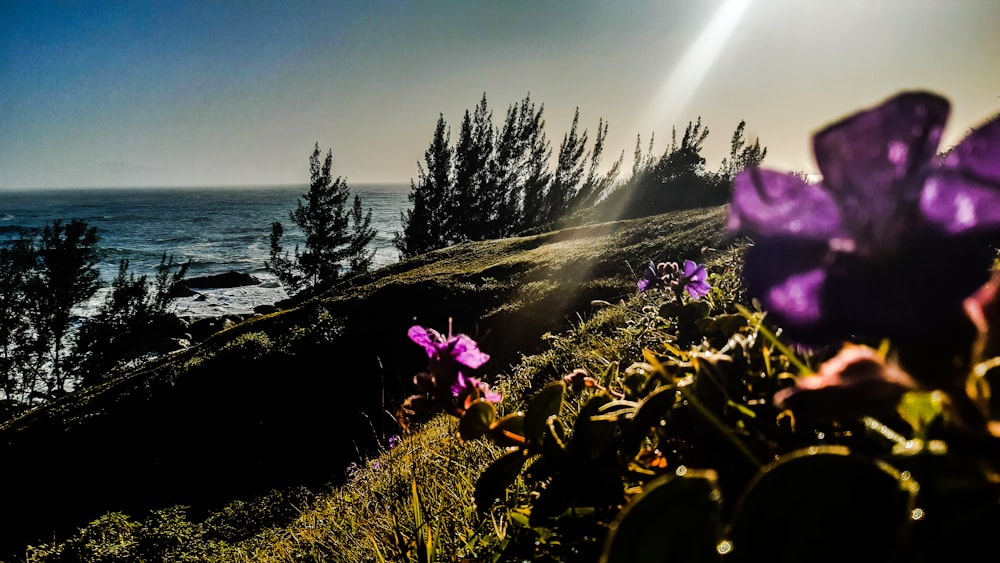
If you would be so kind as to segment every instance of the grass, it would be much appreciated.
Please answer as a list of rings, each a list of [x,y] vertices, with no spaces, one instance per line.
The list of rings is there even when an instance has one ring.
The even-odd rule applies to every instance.
[[[124,561],[128,560],[293,562],[298,561],[495,561],[530,553],[588,552],[600,545],[600,532],[574,537],[556,529],[546,529],[529,525],[527,515],[515,508],[529,499],[530,488],[519,478],[498,507],[481,516],[474,502],[476,480],[485,468],[504,453],[502,449],[483,440],[462,443],[457,434],[457,420],[442,414],[420,424],[393,449],[383,444],[378,452],[347,468],[346,483],[307,490],[276,491],[245,501],[235,501],[207,515],[191,514],[181,505],[135,517],[113,512],[96,519],[63,542],[29,549],[28,561]],[[642,359],[642,349],[660,349],[667,338],[656,297],[640,293],[614,302],[597,303],[592,315],[579,315],[569,331],[545,334],[543,351],[522,358],[494,380],[503,396],[500,415],[523,410],[529,396],[544,385],[580,367],[600,377]],[[739,297],[739,283],[734,280],[740,248],[718,253],[708,264],[716,290],[709,297],[717,308],[731,307],[734,297]],[[219,355],[243,353],[258,357],[275,346],[270,337],[259,331],[240,334],[220,348]],[[582,404],[570,400],[565,411],[572,421]]]

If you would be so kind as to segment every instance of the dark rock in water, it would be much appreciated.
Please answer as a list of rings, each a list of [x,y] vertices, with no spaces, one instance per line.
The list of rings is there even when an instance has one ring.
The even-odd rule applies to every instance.
[[[259,279],[252,275],[233,271],[225,272],[227,273],[192,278],[182,280],[180,285],[189,289],[230,288],[254,285],[258,285],[261,283]]]
[[[182,298],[193,297],[199,295],[197,292],[191,289],[185,285],[177,285],[172,288],[170,292],[170,296],[176,298]]]
[[[150,328],[151,332],[158,337],[170,338],[179,337],[187,332],[189,323],[175,315],[167,313],[159,316],[154,319]]]

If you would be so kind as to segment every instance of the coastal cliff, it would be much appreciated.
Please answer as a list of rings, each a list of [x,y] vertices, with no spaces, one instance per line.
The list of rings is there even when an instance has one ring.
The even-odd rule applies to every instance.
[[[725,207],[713,207],[572,228],[526,237],[465,243],[388,266],[370,274],[348,279],[307,300],[281,303],[282,310],[239,323],[190,348],[164,356],[132,372],[65,397],[0,426],[0,479],[11,486],[0,509],[6,522],[0,555],[19,552],[27,544],[51,541],[112,510],[132,513],[179,504],[204,512],[230,501],[280,488],[337,482],[347,465],[365,456],[398,430],[393,412],[412,389],[412,375],[426,363],[425,352],[408,340],[406,330],[414,324],[473,335],[492,358],[479,371],[485,381],[496,382],[520,358],[544,347],[543,334],[563,330],[601,301],[617,301],[634,293],[636,277],[648,260],[705,259],[724,247]]]

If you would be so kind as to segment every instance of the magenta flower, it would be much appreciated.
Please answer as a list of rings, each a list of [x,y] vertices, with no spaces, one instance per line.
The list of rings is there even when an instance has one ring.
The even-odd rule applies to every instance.
[[[495,403],[499,403],[502,399],[501,395],[490,389],[488,385],[476,378],[467,376],[459,372],[457,380],[450,388],[452,395],[457,398],[461,398],[470,395],[481,396],[484,400]]]
[[[685,260],[683,273],[680,277],[680,282],[688,293],[693,299],[699,299],[707,294],[711,288],[707,281],[707,272],[705,266],[696,263],[690,260]]]
[[[759,299],[774,320],[800,341],[821,341],[851,337],[909,336],[950,322],[962,315],[962,301],[986,281],[993,258],[993,248],[1000,240],[1000,119],[995,118],[970,134],[943,158],[935,154],[949,110],[949,101],[932,93],[914,92],[897,95],[875,107],[857,113],[818,132],[813,139],[814,154],[823,178],[822,184],[811,184],[794,175],[752,167],[736,176],[728,223],[729,231],[747,235],[755,242],[746,255],[744,277],[749,293]]]
[[[454,336],[445,337],[433,329],[426,329],[420,326],[413,326],[408,331],[408,335],[413,342],[424,347],[428,355],[432,373],[439,376],[446,375],[445,379],[451,384],[462,367],[473,369],[479,368],[489,360],[489,355],[480,351],[476,342],[466,335],[462,334]]]
[[[415,344],[423,346],[429,357],[428,366],[429,373],[418,374],[416,380],[418,387],[441,400],[462,399],[470,395],[481,396],[491,402],[500,402],[500,395],[490,390],[488,385],[466,373],[480,367],[488,361],[490,356],[480,351],[476,342],[465,334],[446,337],[435,330],[413,325],[408,331],[408,335]],[[451,398],[447,399],[438,396],[440,390],[447,390]]]

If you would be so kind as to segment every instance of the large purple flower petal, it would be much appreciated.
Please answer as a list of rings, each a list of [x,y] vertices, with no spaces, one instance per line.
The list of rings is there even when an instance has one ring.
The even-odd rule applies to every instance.
[[[828,307],[825,300],[824,289],[826,277],[824,259],[826,248],[825,241],[797,241],[789,239],[772,239],[764,238],[756,242],[747,252],[742,276],[751,295],[758,297],[775,322],[805,340],[821,337],[827,328],[822,322]]]
[[[1000,149],[1000,114],[982,126],[976,128],[952,150],[947,155],[944,162],[946,168],[954,170],[961,170],[984,182],[1000,182],[1000,159],[997,154]]]
[[[437,348],[431,334],[423,326],[415,325],[408,330],[408,335],[411,340],[425,349],[429,357],[434,357],[437,352]]]
[[[921,210],[925,219],[941,228],[948,234],[955,235],[967,233],[996,232],[1000,226],[1000,181],[994,184],[987,184],[976,182],[961,174],[951,171],[943,171],[928,178],[921,200]]]
[[[742,171],[735,179],[733,195],[728,217],[728,230],[740,231],[753,236],[778,237],[790,237],[798,239],[824,240],[844,237],[839,211],[833,198],[822,186],[807,183],[796,175],[763,169],[752,168]]]
[[[942,228],[949,234],[987,232],[1000,230],[1000,118],[995,118],[969,135],[947,155],[941,168],[932,173],[925,184],[921,200],[921,209],[926,219]]]
[[[933,331],[946,332],[962,319],[962,301],[987,279],[1000,232],[1000,127],[996,119],[972,134],[939,165],[935,152],[948,111],[948,101],[928,93],[903,93],[874,108],[859,112],[820,131],[813,140],[817,160],[824,177],[823,185],[810,186],[796,178],[775,172],[748,170],[737,176],[729,220],[730,230],[749,235],[755,243],[746,254],[743,276],[750,294],[760,300],[773,319],[795,340],[818,343],[845,338],[913,338]]]
[[[451,357],[458,363],[473,369],[479,368],[489,360],[490,356],[480,351],[476,342],[466,335],[461,334],[448,340],[451,347]]]
[[[824,186],[836,200],[846,229],[854,235],[854,239],[864,252],[901,243],[918,218],[920,197],[924,177],[936,152],[949,111],[949,103],[942,97],[930,93],[915,92],[897,95],[877,107],[857,113],[824,129],[815,135],[813,145],[816,161],[823,177]]]

